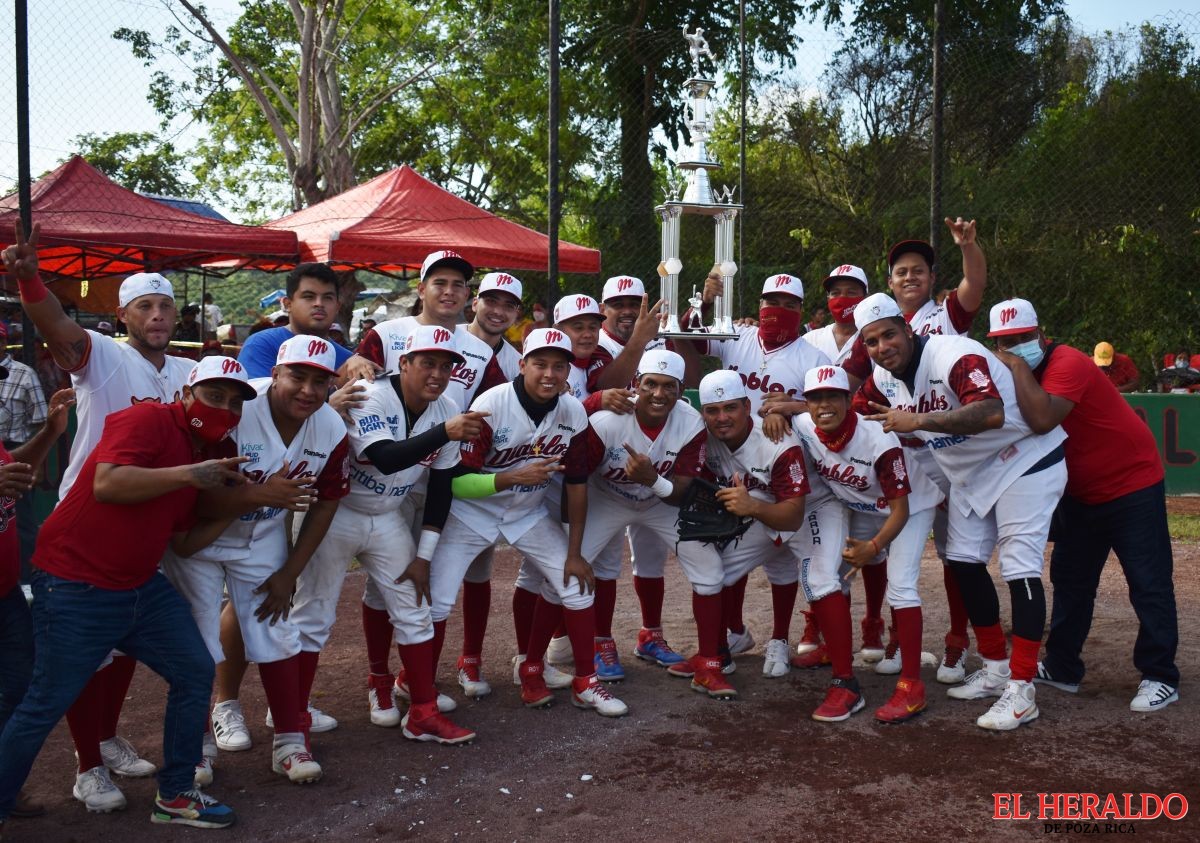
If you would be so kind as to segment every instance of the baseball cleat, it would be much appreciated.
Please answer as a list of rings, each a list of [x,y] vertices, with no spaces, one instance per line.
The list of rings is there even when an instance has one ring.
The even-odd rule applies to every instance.
[[[411,698],[406,680],[405,672],[402,670],[397,673],[392,692],[394,699],[402,699],[407,702],[411,702]],[[456,701],[444,694],[439,692],[437,696],[437,706],[440,713],[448,713],[454,711],[457,707]]]
[[[877,721],[884,723],[900,723],[916,716],[926,709],[926,702],[924,685],[922,681],[902,678],[898,681],[893,695],[883,706],[876,710],[875,715]]]
[[[821,642],[819,624],[817,619],[815,613],[809,610],[806,610],[801,613],[805,616],[805,627],[801,638],[796,649],[798,656],[816,649]]]
[[[370,717],[370,722],[374,725],[390,728],[400,724],[400,713],[394,702],[392,692],[394,677],[390,674],[370,674],[368,680],[368,698]]]
[[[947,633],[945,651],[939,664],[936,678],[939,683],[946,684],[957,684],[965,680],[965,664],[970,641],[966,635],[960,635],[953,633]]]
[[[697,655],[682,661],[667,668],[667,675],[679,678],[692,678],[696,672],[695,662],[702,657]]]
[[[83,773],[77,774],[76,781],[72,791],[74,798],[83,803],[89,812],[100,813],[109,813],[116,810],[123,810],[127,804],[124,794],[111,780],[107,766],[97,766]]]
[[[544,661],[567,665],[573,665],[574,661],[573,650],[570,643],[569,637],[564,635],[552,638],[548,646],[545,654]]]
[[[762,672],[769,678],[778,678],[786,675],[790,669],[790,645],[785,639],[772,639],[767,642]]]
[[[895,675],[901,673],[902,663],[898,638],[893,631],[890,635],[883,657],[876,663],[874,669],[875,673],[882,675]]]
[[[661,629],[650,629],[642,628],[639,632],[635,655],[639,659],[654,662],[663,667],[668,667],[686,661],[685,657],[673,650],[665,640]]]
[[[214,773],[211,759],[203,755],[201,762],[195,766],[194,779],[194,786],[198,789],[211,785],[213,781]]]
[[[308,733],[322,733],[332,731],[338,727],[338,721],[333,716],[329,715],[310,704],[307,709],[309,724],[307,729]],[[274,730],[273,717],[268,707],[265,723],[268,728]]]
[[[628,713],[628,706],[612,695],[595,674],[589,677],[577,677],[573,680],[572,697],[572,702],[576,707],[596,710],[601,716],[614,717],[622,716]]]
[[[865,705],[857,680],[853,678],[833,677],[824,701],[812,713],[812,719],[823,722],[842,722],[862,709]]]
[[[235,814],[231,809],[214,798],[195,789],[177,795],[174,799],[168,800],[159,793],[156,797],[150,820],[154,823],[182,825],[201,828],[225,828],[235,823]]]
[[[457,680],[465,695],[469,698],[479,698],[489,695],[492,691],[490,684],[481,678],[481,656],[464,656],[459,657],[457,668]]]
[[[553,702],[553,696],[550,692],[544,679],[544,664],[540,662],[531,662],[527,660],[519,663],[519,673],[521,685],[521,696],[522,702],[526,707],[537,708],[549,705]]]
[[[884,657],[886,651],[882,639],[882,635],[884,628],[884,623],[882,617],[864,617],[861,622],[862,634],[862,645],[859,652],[859,656],[864,663],[869,664],[877,662]]]
[[[732,699],[737,697],[738,692],[725,678],[722,672],[720,658],[706,659],[696,655],[692,661],[694,671],[690,687],[695,691],[706,694],[714,699]]]
[[[1043,662],[1039,661],[1034,679],[1035,684],[1042,684],[1050,686],[1068,693],[1078,693],[1080,685],[1078,682],[1071,682],[1063,681],[1054,677],[1046,667]]]
[[[122,776],[132,778],[147,777],[157,772],[157,767],[151,762],[141,758],[130,742],[118,735],[99,744],[101,757],[106,767],[112,772]]]
[[[992,660],[984,659],[984,667],[968,675],[963,684],[947,689],[947,695],[952,698],[963,700],[973,700],[991,697],[1001,697],[1004,693],[1011,676],[1008,660]]]
[[[610,682],[622,681],[626,676],[620,663],[615,641],[611,638],[596,638],[594,644],[595,651],[593,659],[596,675],[601,681]]]
[[[570,687],[573,676],[544,661],[542,677],[548,688],[554,690],[564,689]],[[513,658],[513,684],[519,687],[521,683],[519,670],[521,665],[527,658],[525,654],[519,654]]]
[[[402,720],[402,733],[406,738],[416,741],[436,742],[445,745],[463,744],[474,740],[477,736],[475,732],[457,725],[438,712],[435,705],[428,704],[421,706],[412,706]],[[414,718],[414,710],[418,716]]]
[[[755,646],[755,642],[751,632],[748,626],[744,626],[743,631],[738,633],[731,630],[727,631],[727,635],[730,655],[735,656],[747,652]]]
[[[790,661],[791,666],[800,669],[815,669],[831,666],[831,659],[825,645],[821,644],[815,649],[791,658]]]
[[[1178,701],[1179,697],[1177,688],[1161,681],[1143,679],[1139,685],[1138,691],[1130,704],[1130,709],[1135,712],[1147,713],[1160,710],[1168,705]]]
[[[985,729],[1001,731],[1013,730],[1022,724],[1030,722],[1040,716],[1036,701],[1036,692],[1032,681],[1009,680],[1006,682],[999,700],[993,704],[989,711],[977,719],[977,725]]]
[[[273,748],[272,757],[272,769],[275,773],[287,776],[291,782],[304,784],[316,782],[322,777],[323,771],[304,743],[287,743]]]

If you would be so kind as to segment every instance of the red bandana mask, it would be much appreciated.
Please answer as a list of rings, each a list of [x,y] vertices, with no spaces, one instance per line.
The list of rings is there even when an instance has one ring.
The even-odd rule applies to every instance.
[[[799,328],[801,320],[800,312],[782,307],[761,307],[759,313],[758,335],[764,346],[769,349],[783,345],[799,337]]]
[[[828,299],[827,304],[834,321],[839,324],[854,324],[854,310],[857,304],[862,301],[863,297],[836,296]]]
[[[225,438],[232,430],[236,428],[241,416],[227,409],[210,407],[196,398],[189,408],[185,409],[185,414],[190,430],[203,441],[210,444],[215,444]]]
[[[840,452],[853,437],[857,424],[857,413],[852,409],[848,407],[846,415],[841,424],[833,432],[826,432],[820,428],[816,428],[816,434],[820,442],[831,451],[835,453]]]

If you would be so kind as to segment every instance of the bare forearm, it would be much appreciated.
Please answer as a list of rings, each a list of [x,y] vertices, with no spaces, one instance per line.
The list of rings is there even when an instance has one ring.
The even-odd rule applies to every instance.
[[[203,519],[198,521],[188,532],[174,535],[171,542],[172,550],[180,557],[189,557],[211,544],[229,527],[233,517],[220,519]]]
[[[890,512],[874,539],[879,548],[887,547],[902,531],[907,523],[909,516],[908,497],[889,499]]]
[[[567,498],[567,512],[569,521],[568,540],[568,555],[581,555],[582,541],[587,514],[587,487],[585,483],[567,483],[565,487]]]
[[[101,463],[97,465],[93,489],[96,500],[101,503],[130,504],[145,502],[190,485],[190,471],[194,466],[177,466],[161,468],[147,468],[139,466]]]
[[[975,242],[961,246],[963,265],[963,278],[959,286],[958,296],[960,304],[968,311],[977,311],[982,304],[983,298],[987,283],[987,264],[982,248]]]
[[[46,342],[56,363],[68,371],[76,369],[87,353],[89,341],[85,330],[66,314],[54,293],[49,293],[37,302],[22,301],[22,306]]]
[[[197,510],[203,518],[220,519],[232,519],[249,513],[265,505],[257,498],[263,488],[260,484],[249,483],[239,486],[222,488],[218,490],[209,490],[201,493],[197,503]]]
[[[1003,404],[997,399],[989,399],[972,403],[952,410],[939,412],[917,414],[917,428],[921,430],[956,435],[974,435],[987,430],[1001,427],[1004,422],[1004,413]]]
[[[43,425],[32,438],[11,453],[14,462],[23,462],[35,467],[40,466],[46,459],[51,449],[61,434],[50,429],[49,425]]]
[[[1021,414],[1034,432],[1045,433],[1058,423],[1052,419],[1051,397],[1040,386],[1026,363],[1023,361],[1010,365],[1019,409]]]
[[[755,499],[758,503],[751,517],[761,522],[767,527],[780,532],[791,532],[799,529],[803,525],[804,505],[805,497],[800,497],[774,503],[769,503]]]

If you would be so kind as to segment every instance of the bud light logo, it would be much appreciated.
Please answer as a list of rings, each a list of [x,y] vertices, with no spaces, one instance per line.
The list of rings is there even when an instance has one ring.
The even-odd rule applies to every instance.
[[[235,360],[231,358],[225,358],[222,362],[222,374],[241,374],[244,368]]]
[[[817,382],[822,383],[834,377],[835,373],[831,367],[820,367],[817,372]]]
[[[618,280],[617,285],[617,291],[620,292],[631,289],[634,284],[633,278],[623,277]]]
[[[1000,314],[1000,321],[1002,326],[1006,325],[1017,317],[1017,312],[1016,308],[1004,308]]]
[[[450,342],[452,334],[444,328],[436,328],[433,333],[433,343],[440,345]]]
[[[309,357],[317,357],[325,355],[329,351],[329,346],[325,341],[313,339],[309,342],[307,351]]]
[[[548,330],[545,336],[548,343],[558,344],[564,341],[564,336],[561,332],[553,330]]]

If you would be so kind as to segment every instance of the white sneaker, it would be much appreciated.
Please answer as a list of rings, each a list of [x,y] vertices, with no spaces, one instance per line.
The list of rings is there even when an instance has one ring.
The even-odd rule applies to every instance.
[[[939,664],[936,676],[938,683],[953,685],[963,682],[966,676],[965,667],[968,652],[955,648],[947,648]]]
[[[778,678],[786,675],[790,669],[790,651],[788,642],[783,639],[770,639],[766,645],[763,672],[764,676],[772,678]]]
[[[972,700],[1003,696],[1011,676],[1008,660],[994,660],[983,659],[984,667],[968,675],[963,684],[947,689],[947,695],[953,699]]]
[[[742,633],[736,633],[730,630],[727,631],[727,638],[731,655],[736,655],[747,652],[755,646],[755,642],[750,629],[747,624]]]
[[[544,662],[548,663],[553,662],[559,664],[573,664],[574,658],[572,647],[568,636],[553,637],[548,646],[544,658]]]
[[[153,763],[141,758],[130,742],[120,736],[116,736],[100,743],[100,753],[105,766],[112,772],[122,776],[135,778],[151,776],[158,770]]]
[[[461,656],[458,661],[457,680],[465,696],[469,698],[479,698],[491,694],[491,685],[481,676],[481,661],[479,657],[473,657]]]
[[[394,703],[392,691],[394,678],[389,674],[370,674],[368,681],[368,699],[370,715],[370,722],[374,725],[389,728],[399,725],[401,718],[399,710]]]
[[[232,752],[249,750],[252,745],[251,739],[240,704],[239,700],[231,700],[214,705],[211,717],[212,734],[219,749]]]
[[[303,743],[288,743],[273,748],[272,759],[272,772],[287,776],[294,783],[311,783],[319,780],[324,772]]]
[[[543,679],[548,688],[553,690],[564,689],[571,686],[573,675],[556,668],[548,662],[544,662],[543,673]],[[519,654],[512,659],[513,669],[513,684],[520,687],[521,683],[519,674],[520,666],[526,659],[526,654]]]
[[[628,713],[628,706],[612,695],[608,689],[594,674],[589,680],[588,685],[581,691],[573,691],[572,702],[576,707],[593,709],[603,716],[614,717],[623,716]]]
[[[902,663],[898,640],[893,638],[888,643],[881,659],[876,662],[874,668],[875,673],[883,675],[895,675],[900,673],[902,669]]]
[[[116,810],[123,810],[127,804],[124,794],[111,780],[107,767],[98,766],[78,775],[72,791],[74,798],[84,803],[89,812],[102,813],[109,813]]]
[[[1131,702],[1130,709],[1135,712],[1146,713],[1159,710],[1179,700],[1178,690],[1174,687],[1162,682],[1154,680],[1142,680],[1139,685],[1138,691]]]
[[[194,786],[199,789],[212,784],[213,780],[213,767],[211,759],[206,756],[202,756],[201,762],[195,766],[194,781]]]
[[[989,711],[977,719],[977,725],[984,729],[1003,731],[1014,730],[1020,725],[1038,718],[1039,712],[1036,702],[1036,689],[1031,681],[1010,680],[1005,683],[1003,692],[999,700],[993,704]]]
[[[443,714],[451,712],[457,708],[457,704],[455,700],[444,694],[439,692],[436,699],[438,711]],[[402,699],[411,704],[411,698],[408,687],[406,682],[401,683],[399,676],[393,686],[392,692],[394,699]]]
[[[311,719],[309,733],[322,733],[331,731],[337,728],[339,724],[336,718],[323,712],[311,704],[307,708]],[[274,723],[271,711],[268,709],[264,724],[269,728],[274,730]]]

